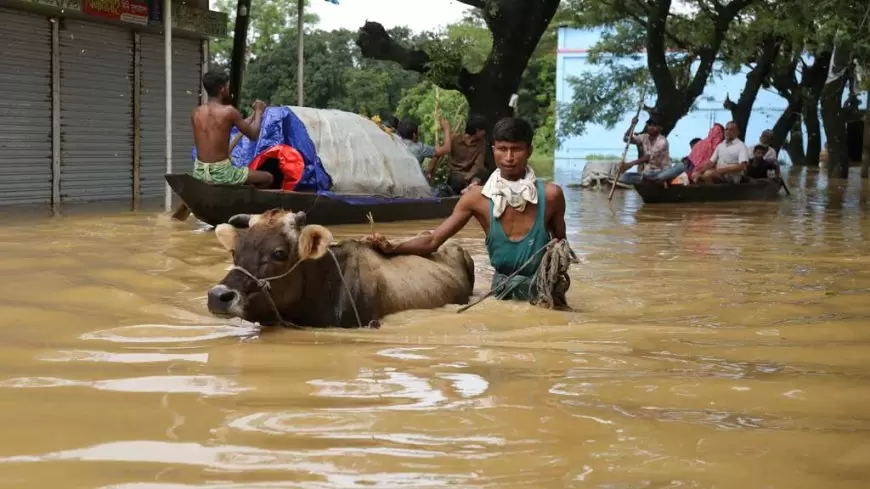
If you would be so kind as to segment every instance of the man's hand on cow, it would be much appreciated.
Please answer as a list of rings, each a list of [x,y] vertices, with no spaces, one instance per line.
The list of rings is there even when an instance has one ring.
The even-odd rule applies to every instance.
[[[375,249],[379,251],[384,254],[390,254],[395,250],[395,245],[390,242],[387,238],[379,233],[374,233],[373,235],[364,237],[364,241],[368,243]]]

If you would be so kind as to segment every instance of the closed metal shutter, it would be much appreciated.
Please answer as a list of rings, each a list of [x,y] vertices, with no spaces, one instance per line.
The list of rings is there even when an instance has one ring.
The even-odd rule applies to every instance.
[[[66,202],[132,199],[133,124],[133,33],[121,27],[66,19],[59,33],[60,42],[61,92],[61,200]]]
[[[51,28],[49,20],[44,17],[0,9],[0,90],[0,205],[48,203],[51,197],[52,128],[51,109]]]
[[[141,150],[140,185],[142,198],[160,197],[164,194],[165,172],[165,68],[163,35],[149,34],[141,35],[141,107],[140,118]],[[172,41],[173,51],[172,65],[173,77],[173,138],[173,173],[193,173],[192,151],[194,143],[190,119],[192,110],[200,104],[202,55],[201,41],[175,37]]]

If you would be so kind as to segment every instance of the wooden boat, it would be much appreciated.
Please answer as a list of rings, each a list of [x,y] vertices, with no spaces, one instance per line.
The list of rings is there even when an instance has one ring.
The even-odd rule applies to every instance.
[[[665,186],[659,183],[649,182],[644,182],[634,185],[635,190],[640,194],[644,202],[648,204],[667,203],[689,203],[712,202],[773,200],[779,198],[782,182],[777,179],[766,180],[766,179],[737,184],[729,183],[717,184],[671,185]]]
[[[435,219],[449,216],[458,201],[459,196],[439,198],[392,198],[388,197],[350,194],[321,194],[258,189],[252,186],[218,185],[204,183],[187,174],[166,174],[165,179],[173,190],[197,218],[213,226],[226,222],[231,216],[242,213],[253,214],[276,208],[307,212],[307,223],[325,225],[362,224],[368,222],[367,213],[371,213],[375,222]]]

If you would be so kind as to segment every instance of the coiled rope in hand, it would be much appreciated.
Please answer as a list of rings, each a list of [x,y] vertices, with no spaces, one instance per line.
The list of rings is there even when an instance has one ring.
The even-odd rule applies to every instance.
[[[549,243],[535,251],[515,272],[505,278],[501,286],[493,288],[481,298],[458,309],[456,313],[461,313],[483,301],[494,294],[498,293],[500,297],[506,296],[510,290],[502,290],[506,287],[512,288],[518,285],[511,285],[511,280],[533,260],[539,253],[544,252],[542,259],[535,276],[529,283],[529,300],[531,304],[552,309],[570,309],[566,302],[565,295],[570,285],[570,279],[567,273],[568,268],[571,263],[577,263],[577,258],[565,239],[553,239]]]
[[[552,309],[571,309],[567,303],[565,295],[570,286],[570,279],[568,272],[570,265],[579,261],[565,239],[552,242],[543,256],[540,265],[530,286],[530,304]]]

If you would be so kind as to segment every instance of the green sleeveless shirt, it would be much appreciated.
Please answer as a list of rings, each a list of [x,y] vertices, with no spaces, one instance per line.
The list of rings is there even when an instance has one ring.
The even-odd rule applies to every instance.
[[[526,235],[517,240],[511,240],[505,233],[498,219],[493,216],[494,203],[491,199],[489,203],[490,217],[490,230],[485,242],[491,264],[495,271],[491,286],[493,290],[498,289],[494,296],[499,299],[518,300],[526,301],[535,294],[533,281],[543,257],[543,252],[538,254],[515,276],[508,280],[506,278],[515,272],[537,251],[549,243],[550,237],[545,224],[546,209],[545,198],[545,185],[543,180],[539,178],[536,182],[538,197],[536,217],[533,225]]]

